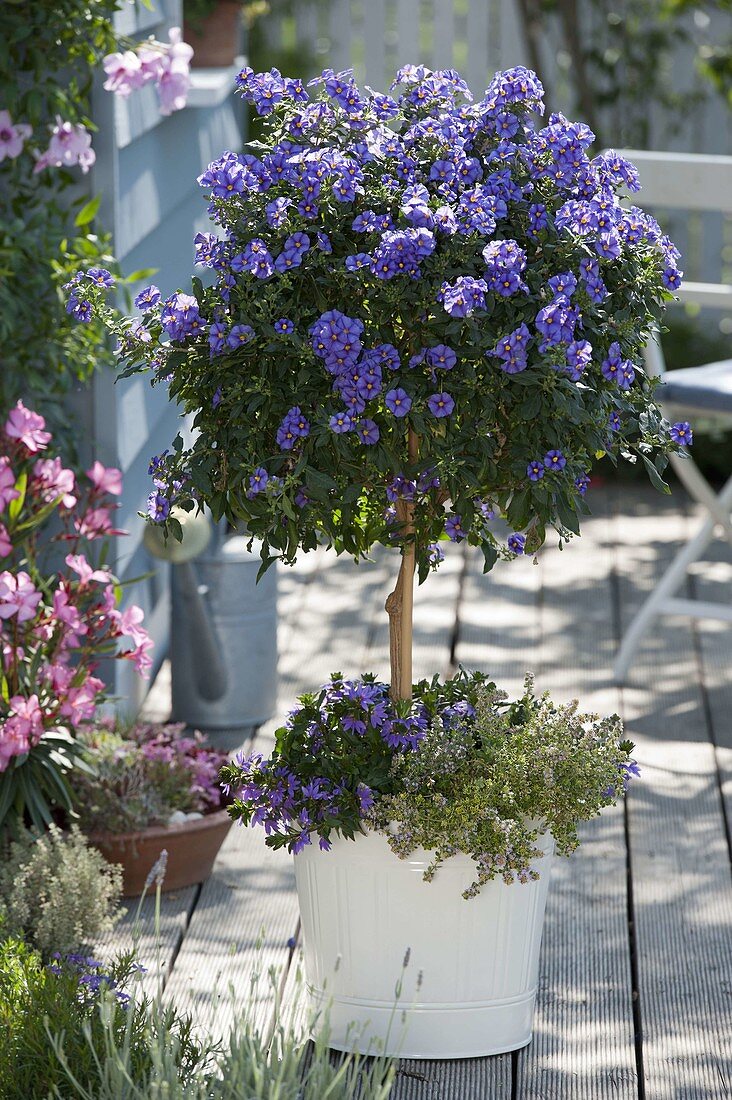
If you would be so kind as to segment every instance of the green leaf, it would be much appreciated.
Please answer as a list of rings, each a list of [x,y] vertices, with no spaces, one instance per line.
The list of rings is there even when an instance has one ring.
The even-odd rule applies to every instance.
[[[101,203],[102,196],[99,194],[90,199],[81,209],[74,220],[75,227],[83,227],[91,223],[97,214]]]
[[[17,480],[15,486],[18,496],[10,502],[8,509],[9,521],[14,522],[22,510],[25,500],[27,489],[28,476],[26,470],[22,471]]]
[[[658,472],[654,464],[647,455],[641,454],[642,458],[650,479],[652,485],[659,491],[665,494],[670,494],[670,488]]]

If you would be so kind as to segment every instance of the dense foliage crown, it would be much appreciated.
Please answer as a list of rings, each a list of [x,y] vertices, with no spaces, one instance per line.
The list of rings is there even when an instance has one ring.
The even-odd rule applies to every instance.
[[[263,556],[290,560],[322,539],[358,558],[376,543],[399,545],[405,502],[411,506],[420,575],[442,556],[435,544],[443,535],[481,545],[489,568],[498,556],[537,549],[551,523],[564,538],[577,529],[593,457],[641,454],[657,485],[673,440],[657,409],[639,357],[651,326],[679,283],[678,253],[652,217],[619,201],[618,192],[638,190],[635,168],[613,152],[589,158],[592,131],[555,113],[540,126],[543,89],[535,75],[522,67],[497,74],[477,103],[458,73],[405,66],[396,75],[394,97],[358,89],[350,74],[327,71],[307,86],[278,74],[241,71],[237,87],[264,120],[265,142],[250,144],[245,154],[225,153],[199,177],[222,235],[198,234],[196,261],[211,272],[211,285],[161,301],[155,286],[137,296],[144,318],[120,327],[128,371],[151,366],[185,411],[195,413],[195,441],[154,459],[150,515],[169,525],[171,505],[207,502],[215,514],[243,520],[264,545]],[[502,547],[490,524],[499,511],[517,532]],[[100,287],[84,285],[85,294],[98,303]]]

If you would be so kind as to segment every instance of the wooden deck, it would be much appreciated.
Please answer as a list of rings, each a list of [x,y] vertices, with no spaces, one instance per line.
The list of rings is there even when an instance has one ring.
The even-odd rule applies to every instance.
[[[586,826],[582,848],[555,868],[549,895],[533,1043],[519,1054],[460,1062],[402,1062],[391,1100],[711,1100],[732,1096],[732,884],[729,828],[732,797],[732,626],[668,617],[644,643],[627,686],[616,688],[608,676],[620,632],[696,518],[679,491],[672,498],[617,486],[591,490],[592,515],[580,538],[562,552],[550,545],[536,564],[522,558],[483,577],[477,556],[453,546],[441,571],[417,591],[415,676],[448,672],[458,663],[487,670],[509,693],[519,691],[526,668],[535,670],[538,686],[564,699],[579,697],[584,709],[622,713],[643,771],[626,803]],[[206,1023],[218,1001],[217,1029],[226,1028],[231,1013],[227,991],[230,982],[244,995],[256,960],[282,968],[284,982],[294,954],[287,941],[299,933],[291,857],[265,849],[259,832],[234,828],[210,878],[202,887],[163,897],[165,992]],[[393,578],[393,560],[359,567],[320,552],[280,575],[281,710],[336,669],[352,675],[369,669],[387,676],[388,640],[383,603]],[[715,563],[689,578],[689,590],[700,598],[729,602],[732,591],[730,552],[721,546]],[[255,745],[266,751],[275,724],[256,733]],[[166,708],[163,684],[151,696],[151,706]],[[140,950],[154,960],[152,936],[146,936]],[[264,995],[258,1008],[264,1020],[272,1005]],[[123,942],[130,918],[114,937]]]

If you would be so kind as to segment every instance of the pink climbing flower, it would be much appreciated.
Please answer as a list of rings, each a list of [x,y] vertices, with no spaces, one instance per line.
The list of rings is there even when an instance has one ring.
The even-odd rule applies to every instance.
[[[160,100],[160,113],[165,116],[185,107],[190,83],[190,61],[193,55],[193,48],[183,41],[180,28],[174,27],[169,30],[170,46],[163,57],[163,66],[158,81],[158,89]]]
[[[89,563],[83,554],[70,555],[70,554],[66,556],[65,561],[68,567],[78,574],[80,587],[85,587],[91,581],[97,581],[101,583],[108,583],[112,577],[107,569],[94,569]]]
[[[96,160],[96,155],[91,146],[91,135],[83,124],[74,124],[57,117],[48,148],[39,158],[34,169],[36,173],[48,167],[67,167],[80,166],[83,173],[87,173]]]
[[[7,110],[0,110],[0,163],[6,158],[13,159],[19,156],[23,149],[25,141],[32,133],[32,128],[29,124],[19,123],[13,124],[10,114]]]
[[[141,87],[146,80],[146,76],[143,72],[141,62],[137,53],[130,49],[122,53],[118,52],[106,56],[103,60],[103,67],[107,77],[103,88],[126,99],[134,89]]]

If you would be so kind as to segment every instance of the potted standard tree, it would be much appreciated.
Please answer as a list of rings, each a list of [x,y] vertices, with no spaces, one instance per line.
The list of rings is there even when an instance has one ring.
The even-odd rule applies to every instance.
[[[412,685],[412,597],[415,572],[421,581],[440,563],[443,538],[481,547],[487,570],[499,559],[539,550],[551,525],[562,543],[578,532],[593,457],[641,459],[657,487],[674,440],[653,402],[653,384],[641,369],[641,347],[679,282],[678,253],[650,216],[619,204],[618,191],[638,189],[635,169],[614,154],[589,158],[590,129],[554,114],[542,126],[542,87],[525,68],[498,73],[477,103],[457,73],[407,65],[396,75],[394,96],[360,91],[348,73],[325,72],[309,86],[276,73],[241,72],[238,89],[264,120],[266,140],[241,155],[227,152],[199,178],[222,234],[197,236],[197,259],[213,273],[213,285],[161,299],[154,286],[137,296],[143,319],[126,323],[105,306],[97,286],[80,276],[75,298],[83,314],[89,301],[118,334],[128,373],[149,368],[195,421],[195,441],[156,458],[148,516],[176,536],[174,505],[190,510],[205,504],[261,539],[264,570],[277,558],[289,564],[322,541],[359,561],[379,542],[402,555],[395,587],[387,602],[391,631],[391,684],[335,679],[302,702],[279,733],[272,760],[239,758],[225,773],[236,818],[266,824],[270,843],[295,851],[308,977],[318,991],[330,983],[334,1045],[351,1045],[345,1022],[356,1018],[386,1036],[396,972],[407,944],[424,979],[411,1008],[404,1054],[450,1058],[509,1050],[529,1041],[548,862],[554,839],[563,853],[576,844],[575,823],[610,803],[635,768],[615,719],[597,723],[527,694],[510,706],[483,676]],[[513,532],[504,543],[493,521],[504,516]],[[542,794],[537,764],[555,797]]]

